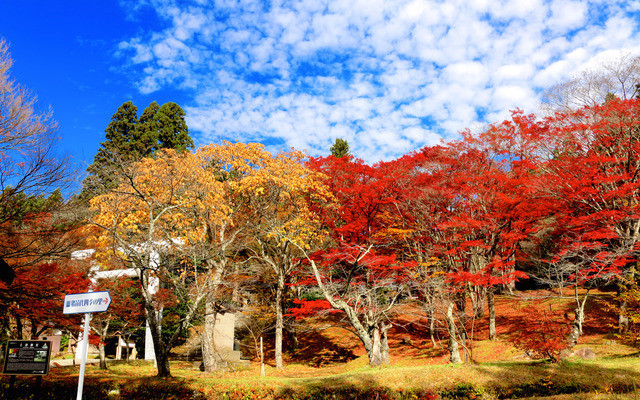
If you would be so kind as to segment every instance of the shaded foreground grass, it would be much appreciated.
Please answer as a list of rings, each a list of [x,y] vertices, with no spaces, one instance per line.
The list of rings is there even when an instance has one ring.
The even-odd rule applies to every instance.
[[[485,363],[474,365],[441,365],[368,367],[362,358],[330,368],[316,369],[299,365],[290,365],[280,372],[268,367],[266,377],[260,378],[256,364],[242,371],[203,374],[190,364],[177,362],[172,364],[173,379],[155,379],[155,370],[150,363],[112,364],[107,372],[93,367],[88,368],[85,384],[85,399],[186,399],[369,399],[474,399],[545,398],[561,400],[572,399],[629,399],[640,400],[640,360],[636,355],[604,358],[591,361],[567,361],[556,364],[529,361]],[[40,394],[33,396],[31,387],[35,382],[34,378],[19,377],[16,398],[74,399],[77,382],[77,369],[69,367],[53,369],[51,374],[44,379]],[[3,376],[0,399],[9,398],[7,393],[8,377]]]

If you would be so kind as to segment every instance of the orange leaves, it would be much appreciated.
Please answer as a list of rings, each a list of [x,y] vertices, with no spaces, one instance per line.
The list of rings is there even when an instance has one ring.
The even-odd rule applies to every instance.
[[[227,208],[222,204],[223,192],[222,184],[203,169],[203,161],[190,152],[178,153],[172,150],[164,150],[155,158],[146,158],[130,167],[122,178],[122,183],[114,190],[91,200],[91,208],[97,212],[93,219],[94,223],[106,229],[105,234],[126,236],[141,243],[149,240],[164,241],[171,239],[178,239],[183,243],[190,243],[202,239],[205,233],[201,222],[196,219],[204,213],[213,218],[225,218]],[[107,236],[102,238],[107,243],[113,243]]]
[[[217,168],[217,175],[224,184],[226,189],[235,196],[236,204],[244,204],[244,209],[251,220],[244,221],[255,227],[259,227],[260,232],[267,238],[273,238],[279,241],[295,241],[301,248],[308,248],[308,243],[316,237],[318,224],[309,208],[310,202],[326,202],[331,196],[321,180],[322,175],[307,168],[302,162],[306,157],[303,153],[292,149],[272,156],[261,144],[225,143],[219,146],[206,146],[197,151],[197,155]]]
[[[104,249],[121,247],[124,242],[134,247],[144,243],[178,243],[182,246],[223,241],[230,237],[230,227],[234,225],[236,230],[247,224],[263,223],[260,229],[268,235],[298,241],[303,247],[316,235],[318,222],[308,208],[309,202],[326,202],[330,196],[320,179],[321,175],[305,167],[301,161],[306,157],[303,153],[293,150],[272,156],[261,144],[224,143],[220,145],[205,146],[192,153],[167,150],[161,152],[154,158],[146,158],[125,169],[117,188],[92,200],[91,207],[96,212],[92,221],[103,229],[101,234],[93,243]]]

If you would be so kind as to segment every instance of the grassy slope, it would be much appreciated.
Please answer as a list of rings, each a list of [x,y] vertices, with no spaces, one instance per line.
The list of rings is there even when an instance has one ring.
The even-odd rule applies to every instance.
[[[497,303],[499,341],[487,341],[487,319],[478,320],[474,329],[474,363],[459,365],[448,365],[444,345],[433,348],[425,328],[424,319],[414,310],[408,310],[398,320],[390,335],[392,365],[379,368],[368,367],[364,351],[356,338],[344,329],[332,327],[300,335],[300,348],[293,354],[288,355],[285,370],[278,371],[267,364],[265,378],[259,377],[259,366],[254,360],[248,368],[241,370],[202,374],[193,363],[177,362],[172,364],[173,374],[181,385],[208,393],[211,398],[217,398],[215,393],[232,390],[268,393],[275,399],[289,393],[311,393],[315,390],[365,390],[370,388],[385,387],[393,390],[422,389],[439,393],[460,384],[470,384],[481,390],[508,393],[509,389],[529,386],[557,388],[573,387],[586,393],[545,397],[551,399],[629,399],[640,400],[640,395],[631,391],[635,387],[640,388],[640,365],[636,349],[615,339],[611,334],[612,317],[601,311],[596,301],[591,303],[583,337],[577,347],[591,347],[599,357],[595,360],[587,361],[573,359],[556,364],[523,359],[521,351],[514,348],[507,339],[514,331],[521,328],[521,299],[502,297]],[[138,362],[131,364],[113,364],[107,373],[92,366],[88,368],[87,380],[105,386],[157,385],[163,382],[154,378],[155,370],[149,363]],[[570,312],[572,305],[569,300],[549,297],[533,301],[537,306]],[[53,369],[47,380],[75,380],[78,369],[68,368]]]
[[[345,365],[318,369],[298,364],[288,365],[282,372],[267,366],[266,378],[259,377],[259,368],[255,364],[242,371],[230,371],[204,375],[195,369],[191,363],[173,362],[174,383],[204,392],[211,398],[219,398],[219,394],[225,392],[249,393],[271,398],[281,398],[293,393],[301,398],[317,391],[364,390],[380,387],[390,388],[394,391],[424,389],[437,393],[463,383],[469,383],[488,394],[483,398],[494,398],[492,392],[509,393],[509,389],[528,385],[549,385],[549,393],[558,388],[578,386],[583,393],[546,397],[554,399],[639,399],[637,393],[630,392],[635,384],[640,389],[640,365],[636,355],[615,357],[613,356],[591,361],[567,361],[556,364],[532,361],[504,362],[458,365],[395,365],[379,368],[367,367],[365,359],[359,358]],[[92,365],[87,372],[87,385],[103,385],[107,387],[162,386],[167,382],[156,378],[152,364],[139,362],[134,364],[113,364],[108,372],[101,371]],[[65,369],[55,369],[47,380],[67,379],[73,382],[78,370]]]

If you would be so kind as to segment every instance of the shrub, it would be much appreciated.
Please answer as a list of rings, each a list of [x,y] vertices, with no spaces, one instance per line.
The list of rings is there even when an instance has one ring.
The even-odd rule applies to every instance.
[[[521,329],[510,338],[515,347],[525,351],[533,358],[548,358],[555,362],[559,361],[560,353],[568,347],[567,339],[571,326],[556,313],[550,307],[548,311],[534,306],[526,306],[522,309],[525,313],[520,322]]]
[[[482,399],[485,392],[484,388],[480,387],[476,387],[472,384],[468,383],[459,383],[455,387],[451,389],[447,389],[443,390],[440,394],[443,399],[457,399],[463,400]]]

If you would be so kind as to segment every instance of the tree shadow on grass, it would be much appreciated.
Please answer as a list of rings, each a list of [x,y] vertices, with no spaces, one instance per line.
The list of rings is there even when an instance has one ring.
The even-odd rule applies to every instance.
[[[324,330],[317,330],[312,333],[303,335],[300,339],[298,347],[295,351],[289,354],[289,360],[312,366],[320,367],[336,363],[345,363],[359,357],[353,351],[357,349],[357,345],[350,341],[337,341],[329,336]],[[345,330],[343,334],[348,335],[351,334]]]
[[[548,396],[561,394],[582,393],[627,393],[632,392],[640,388],[640,372],[629,365],[616,366],[614,362],[605,360],[581,361],[565,361],[558,363],[554,363],[539,361],[531,362],[489,363],[474,366],[475,372],[484,378],[485,388],[490,390],[497,394],[499,398],[517,398],[531,396]],[[628,360],[625,364],[633,364],[636,360]]]
[[[415,388],[409,388],[405,390],[397,390],[382,386],[376,380],[369,376],[365,375],[351,375],[345,376],[333,377],[304,383],[298,387],[284,387],[275,392],[275,398],[280,399],[312,400],[337,399],[417,399],[415,398],[429,400],[437,398],[434,393],[427,389]]]

